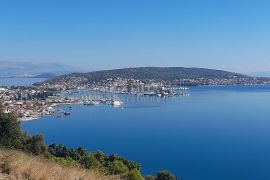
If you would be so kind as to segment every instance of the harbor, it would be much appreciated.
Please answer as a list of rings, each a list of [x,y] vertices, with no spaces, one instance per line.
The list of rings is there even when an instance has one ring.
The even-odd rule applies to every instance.
[[[13,113],[21,121],[26,121],[38,119],[43,116],[54,114],[61,116],[67,116],[72,114],[68,111],[64,111],[55,108],[55,106],[59,106],[67,104],[71,105],[74,104],[81,104],[85,106],[108,105],[114,107],[124,107],[124,100],[120,97],[126,94],[134,96],[141,96],[163,98],[181,96],[189,96],[188,87],[180,86],[170,86],[160,82],[151,81],[144,83],[138,80],[130,80],[118,78],[114,79],[111,78],[96,84],[78,84],[77,81],[68,84],[62,83],[50,85],[46,84],[46,83],[40,86],[16,86],[8,87],[2,86],[0,89],[0,102],[3,107],[5,113]]]
[[[64,111],[60,108],[55,108],[63,105],[67,105],[80,104],[88,106],[98,105],[100,104],[109,105],[113,107],[122,107],[124,104],[124,102],[111,93],[111,97],[99,96],[94,96],[91,94],[84,94],[82,97],[81,93],[73,92],[75,93],[70,93],[70,91],[62,91],[58,92],[52,91],[52,92],[44,90],[22,89],[0,88],[0,96],[1,104],[5,113],[13,113],[17,117],[19,121],[26,121],[38,119],[42,116],[56,114],[60,116],[66,116],[72,114],[68,111]]]

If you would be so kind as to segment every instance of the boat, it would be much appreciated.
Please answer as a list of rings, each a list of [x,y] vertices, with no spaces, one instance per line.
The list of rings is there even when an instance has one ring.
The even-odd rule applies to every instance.
[[[115,106],[122,106],[124,103],[122,101],[118,100],[114,100],[113,102],[112,100],[112,105]]]
[[[88,101],[82,104],[85,105],[89,105],[87,106],[93,105],[97,105],[101,103],[98,101]]]
[[[90,106],[95,105],[92,101],[88,101],[88,102],[83,103],[83,105]]]
[[[177,89],[181,90],[188,90],[190,88],[182,86]]]
[[[71,115],[71,113],[69,112],[64,112],[63,114],[66,116]]]
[[[100,104],[100,102],[98,101],[93,101],[93,104],[96,105]]]

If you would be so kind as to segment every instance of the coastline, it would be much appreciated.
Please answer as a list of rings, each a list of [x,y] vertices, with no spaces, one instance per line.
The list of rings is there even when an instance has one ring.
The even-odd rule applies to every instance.
[[[58,112],[57,111],[55,108],[55,107],[63,105],[70,105],[79,104],[81,103],[77,103],[73,102],[75,103],[53,103],[46,108],[51,110],[50,111],[46,113],[42,114],[43,113],[39,114],[36,114],[31,116],[19,118],[17,119],[21,122],[25,122],[39,119],[44,116],[47,116],[52,115]],[[60,113],[66,113],[62,110],[59,110]]]
[[[18,121],[23,122],[31,121],[32,120],[36,120],[40,118],[41,117],[43,116],[31,116],[33,117],[28,117],[18,118]]]
[[[79,101],[77,102],[70,102],[58,103],[54,103],[50,104],[47,108],[46,106],[45,109],[51,109],[45,113],[39,113],[28,116],[27,117],[17,118],[20,122],[25,122],[29,121],[36,120],[44,116],[47,116],[59,113],[59,114],[64,115],[70,115],[70,113],[60,109],[59,110],[55,109],[55,107],[65,105],[76,105],[83,104],[85,103]],[[114,105],[114,107],[119,107],[122,105],[116,106],[118,105]]]

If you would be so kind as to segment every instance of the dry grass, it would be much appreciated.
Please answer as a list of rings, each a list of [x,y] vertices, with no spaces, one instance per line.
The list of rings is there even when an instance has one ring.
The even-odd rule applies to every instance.
[[[110,177],[101,175],[99,172],[95,171],[88,170],[76,168],[63,167],[56,163],[51,161],[45,160],[44,158],[31,156],[21,152],[10,150],[0,150],[0,166],[3,173],[8,174],[8,179],[13,180],[107,180],[112,179],[117,180],[121,178],[117,177]],[[4,176],[0,174],[0,179],[4,177]]]

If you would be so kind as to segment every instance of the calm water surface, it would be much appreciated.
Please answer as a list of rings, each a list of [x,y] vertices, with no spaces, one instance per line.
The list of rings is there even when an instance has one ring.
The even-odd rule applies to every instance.
[[[32,85],[34,83],[46,80],[46,78],[4,78],[0,77],[0,86],[23,86]]]
[[[55,116],[43,117],[39,120],[23,123],[23,128],[31,134],[41,133],[45,135],[47,143],[62,143],[71,147],[83,146],[91,151],[102,150],[109,154],[116,153],[129,159],[134,160],[142,164],[144,174],[154,174],[161,169],[168,169],[178,176],[183,176],[185,180],[238,180],[242,179],[249,180],[270,180],[270,86],[232,86],[228,87],[194,87],[189,90],[190,97],[161,98],[137,97],[129,95],[120,96],[125,102],[124,108],[114,108],[106,105],[90,106],[74,105],[71,111],[73,115],[59,118]]]

